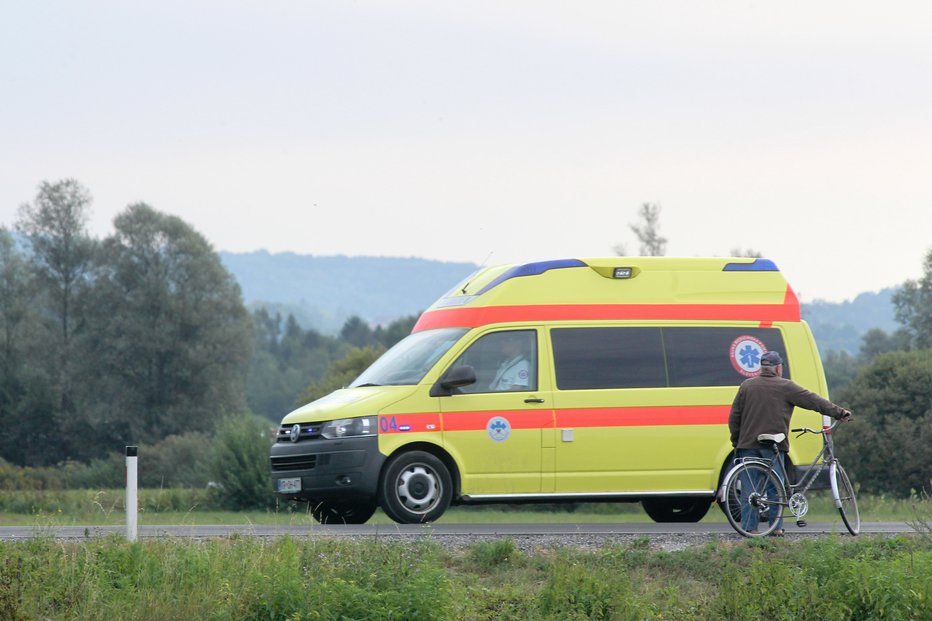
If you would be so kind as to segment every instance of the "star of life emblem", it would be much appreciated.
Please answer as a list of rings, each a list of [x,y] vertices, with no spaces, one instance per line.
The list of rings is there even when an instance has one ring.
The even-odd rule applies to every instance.
[[[767,350],[766,346],[758,339],[752,336],[744,335],[737,338],[732,342],[729,353],[731,362],[736,371],[746,377],[753,377],[760,374],[761,364],[761,357]]]
[[[503,442],[510,436],[511,428],[509,421],[503,417],[499,416],[491,418],[487,424],[487,433],[492,440],[496,442]]]

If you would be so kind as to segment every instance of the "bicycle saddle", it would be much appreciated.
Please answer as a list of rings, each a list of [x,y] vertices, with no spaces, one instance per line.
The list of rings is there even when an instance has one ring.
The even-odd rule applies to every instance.
[[[759,434],[756,439],[760,442],[773,442],[779,444],[786,438],[786,434],[782,433],[776,434]]]

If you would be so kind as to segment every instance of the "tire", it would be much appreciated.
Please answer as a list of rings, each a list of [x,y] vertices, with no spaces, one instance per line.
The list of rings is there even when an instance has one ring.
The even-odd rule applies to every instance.
[[[409,451],[395,456],[388,461],[379,485],[379,503],[389,517],[399,523],[422,523],[436,521],[449,507],[452,497],[452,478],[447,467],[440,459],[429,453],[422,451]]]
[[[775,530],[787,504],[786,492],[783,483],[776,474],[771,471],[767,465],[755,462],[745,462],[738,465],[726,475],[727,481],[724,496],[724,511],[731,526],[740,534],[746,537],[756,537],[768,535]],[[747,496],[752,510],[759,511],[759,523],[756,531],[747,530],[742,523],[741,508],[743,496]],[[753,481],[758,481],[754,490],[744,490],[743,486],[748,486]],[[775,492],[767,490],[771,486]]]
[[[328,501],[310,501],[310,509],[313,517],[319,524],[363,524],[371,518],[377,508],[375,504],[351,503],[336,503]]]
[[[659,498],[647,498],[642,501],[642,506],[649,517],[654,521],[660,523],[681,523],[698,522],[706,515],[712,503],[712,499],[707,497],[661,497]]]
[[[851,535],[858,535],[860,528],[860,518],[854,489],[846,473],[841,465],[836,460],[830,467],[830,475],[833,498],[845,525]]]

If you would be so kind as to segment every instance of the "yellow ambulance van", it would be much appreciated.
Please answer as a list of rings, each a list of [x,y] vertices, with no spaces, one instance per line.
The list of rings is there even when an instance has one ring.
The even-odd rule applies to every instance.
[[[699,521],[710,507],[732,451],[727,423],[730,407],[739,383],[760,372],[760,356],[770,349],[782,353],[785,376],[826,397],[827,388],[817,348],[807,324],[801,320],[798,299],[772,260],[723,258],[616,257],[597,259],[572,259],[483,268],[449,291],[421,315],[411,334],[390,349],[347,387],[290,412],[283,420],[270,457],[274,491],[283,498],[308,501],[318,522],[364,523],[378,507],[398,523],[436,521],[451,504],[549,502],[639,501],[654,521]],[[788,457],[795,464],[809,463],[821,448],[821,439],[811,434],[794,440]],[[816,427],[824,422],[818,413],[797,409],[792,427]]]

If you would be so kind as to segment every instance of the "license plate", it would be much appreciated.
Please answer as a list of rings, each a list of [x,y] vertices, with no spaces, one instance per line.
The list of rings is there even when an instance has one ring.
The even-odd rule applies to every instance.
[[[277,491],[281,493],[292,493],[301,491],[301,478],[285,478],[277,480]]]

